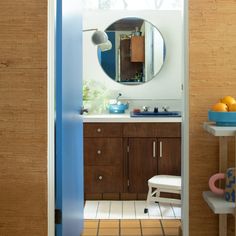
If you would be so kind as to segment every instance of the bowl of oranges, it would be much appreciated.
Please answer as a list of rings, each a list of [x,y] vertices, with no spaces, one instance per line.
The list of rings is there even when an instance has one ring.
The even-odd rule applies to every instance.
[[[208,119],[215,122],[217,126],[236,126],[236,100],[234,97],[230,96],[226,96],[221,99],[217,103],[212,106],[211,110],[208,111]]]

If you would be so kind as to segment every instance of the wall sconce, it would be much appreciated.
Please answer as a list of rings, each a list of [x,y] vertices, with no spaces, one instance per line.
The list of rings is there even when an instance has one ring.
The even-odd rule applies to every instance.
[[[83,30],[83,32],[91,31],[95,31],[92,36],[92,40],[93,44],[98,46],[99,47],[101,51],[106,51],[111,49],[112,48],[112,44],[111,41],[109,41],[108,37],[106,33],[107,32],[101,31],[100,31],[97,29],[85,29],[87,30]]]

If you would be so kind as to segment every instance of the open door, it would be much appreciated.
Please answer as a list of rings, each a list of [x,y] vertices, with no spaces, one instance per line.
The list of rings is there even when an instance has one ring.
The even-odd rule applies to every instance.
[[[82,27],[81,4],[81,0],[57,0],[56,25],[56,207],[56,236],[77,236],[82,233],[83,223],[83,142],[82,144],[83,129],[82,118],[79,112],[82,106]]]

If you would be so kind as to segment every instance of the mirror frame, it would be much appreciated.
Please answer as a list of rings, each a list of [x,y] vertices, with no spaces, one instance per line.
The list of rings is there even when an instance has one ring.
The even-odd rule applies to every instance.
[[[125,16],[127,17],[120,18],[115,21],[107,26],[104,31],[105,32],[109,34],[109,31],[106,29],[108,29],[118,22],[124,21],[127,19],[136,19],[140,20],[145,23],[147,23],[154,28],[161,38],[163,42],[163,51],[162,56],[163,54],[163,60],[161,64],[158,68],[155,74],[152,75],[151,78],[146,81],[142,82],[137,81],[129,82],[120,82],[116,80],[116,78],[111,77],[104,68],[101,63],[100,59],[102,54],[108,52],[102,52],[98,47],[97,52],[97,57],[98,63],[102,69],[103,72],[113,81],[119,84],[126,85],[141,85],[147,83],[156,77],[161,71],[165,63],[166,57],[166,43],[162,33],[160,31],[154,24],[147,20],[143,18],[134,16]],[[143,66],[145,69],[145,62],[143,62],[144,66]],[[117,53],[115,51],[115,58]],[[117,77],[117,73],[115,72],[116,73],[115,77]],[[144,74],[146,73],[144,68]],[[126,32],[130,32],[132,31],[128,31]],[[145,46],[144,44],[144,48],[145,50]],[[145,53],[144,51],[144,55],[145,57]],[[123,31],[118,30],[121,32]]]

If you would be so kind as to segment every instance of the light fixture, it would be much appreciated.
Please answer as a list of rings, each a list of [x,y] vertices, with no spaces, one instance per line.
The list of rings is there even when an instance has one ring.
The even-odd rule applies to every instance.
[[[85,29],[87,30],[83,30],[83,32],[91,31],[95,31],[92,36],[92,40],[93,44],[99,47],[101,51],[106,51],[111,49],[112,48],[112,44],[111,41],[108,40],[108,36],[107,36],[106,32],[102,31],[100,31],[97,29]]]
[[[112,44],[110,40],[109,40],[105,43],[99,44],[98,47],[99,47],[101,51],[107,51],[112,49]]]

